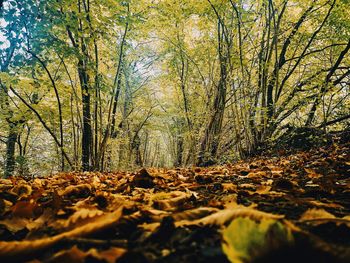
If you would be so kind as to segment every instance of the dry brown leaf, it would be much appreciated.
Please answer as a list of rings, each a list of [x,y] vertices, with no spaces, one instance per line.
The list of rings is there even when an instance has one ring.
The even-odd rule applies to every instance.
[[[271,186],[272,185],[274,181],[271,179],[269,179],[260,183],[263,185],[267,185]]]
[[[307,174],[308,178],[313,179],[317,179],[323,177],[323,175],[317,173],[314,169],[308,168],[304,168],[304,169]]]
[[[277,215],[264,212],[256,210],[251,208],[245,207],[237,207],[239,208],[221,210],[215,213],[205,217],[198,220],[191,221],[185,220],[177,222],[177,226],[190,225],[213,225],[222,226],[230,222],[234,219],[240,217],[247,217],[253,220],[258,221],[262,219],[281,219],[285,217],[282,215]]]
[[[208,171],[207,174],[211,175],[222,176],[226,176],[229,172],[226,168],[222,167],[216,167],[216,169],[211,171]]]
[[[347,216],[342,218],[338,218],[336,217],[332,214],[328,212],[323,209],[317,209],[311,208],[313,209],[309,209],[301,216],[300,221],[309,223],[310,224],[315,225],[315,226],[330,222],[333,222],[338,225],[341,224],[346,224],[349,228],[350,226],[350,216]]]
[[[152,208],[148,208],[150,209],[146,209],[142,210],[141,214],[146,215],[151,218],[153,222],[160,222],[164,217],[169,215],[171,213],[161,210],[154,209]]]
[[[37,229],[38,229],[41,227],[51,219],[54,217],[54,214],[52,209],[48,209],[44,210],[43,214],[33,221],[29,222],[26,227],[27,227],[27,229],[31,231]]]
[[[93,203],[92,205],[91,198],[89,197],[85,198],[83,198],[78,200],[78,201],[75,202],[74,207],[75,210],[82,209],[86,209],[84,208],[91,209],[96,209],[96,207]]]
[[[101,181],[99,177],[96,175],[94,175],[91,181],[91,184],[96,188],[97,188],[101,185]]]
[[[176,209],[177,207],[181,205],[190,197],[189,194],[179,191],[172,191],[174,192],[166,193],[160,193],[154,194],[151,198],[153,205],[157,208],[168,211]]]
[[[308,209],[307,211],[303,213],[300,219],[302,221],[308,221],[318,219],[327,219],[336,218],[334,215],[328,212],[323,209],[317,209],[311,208],[313,209]]]
[[[45,180],[37,178],[35,178],[32,183],[32,185],[38,188],[40,188],[44,186]]]
[[[254,184],[246,183],[242,183],[244,184],[240,184],[239,187],[242,188],[246,188],[255,189],[256,186]]]
[[[248,172],[250,173],[246,176],[249,178],[262,178],[267,176],[267,173],[264,171],[257,171],[255,172]]]
[[[59,192],[59,195],[62,196],[68,196],[85,197],[91,194],[92,188],[90,184],[82,184],[78,185],[72,185],[68,186],[63,190]]]
[[[11,208],[13,205],[13,203],[5,199],[0,199],[0,215],[2,215],[11,210]]]
[[[124,248],[112,247],[106,250],[100,251],[97,251],[99,250],[93,248],[89,250],[86,254],[87,256],[92,257],[97,260],[109,263],[114,263],[122,256],[128,251]]]
[[[10,179],[0,178],[0,187],[5,186],[3,185],[12,186],[13,185],[12,181]]]
[[[94,201],[100,209],[105,209],[109,204],[110,194],[106,192],[102,191],[97,191],[95,194]]]
[[[66,228],[72,228],[78,224],[80,224],[79,225],[88,223],[94,220],[98,217],[102,216],[104,214],[101,210],[95,209],[94,209],[81,208],[77,211],[66,220],[65,221],[63,226]]]
[[[137,173],[135,175],[132,181],[132,184],[137,187],[144,188],[152,188],[154,185],[154,179],[147,170],[143,168]]]
[[[160,222],[155,222],[153,223],[145,223],[140,225],[140,227],[146,231],[150,232],[154,232],[160,225]]]
[[[32,199],[28,201],[20,201],[18,202],[11,208],[13,217],[17,217],[32,218],[34,215],[34,210],[36,206],[34,199]]]
[[[233,193],[237,192],[237,185],[236,185],[232,183],[222,183],[223,191],[230,192],[228,193]]]
[[[277,178],[282,176],[283,174],[283,170],[281,170],[281,169],[277,167],[273,167],[272,169],[271,167],[271,173],[273,178]]]
[[[7,262],[19,260],[24,258],[28,259],[28,257],[34,254],[39,251],[46,249],[52,246],[65,238],[80,237],[86,236],[91,234],[97,232],[110,228],[117,224],[122,214],[123,207],[121,207],[116,211],[105,215],[94,222],[89,223],[85,225],[81,226],[67,232],[62,233],[55,236],[36,240],[14,241],[4,242],[6,241],[0,241],[0,257]]]
[[[70,263],[74,262],[79,263],[85,263],[86,253],[81,250],[76,246],[73,246],[73,247],[67,250],[60,251],[54,255],[50,259],[45,262],[50,263]]]
[[[0,225],[4,225],[8,230],[14,233],[15,233],[25,228],[26,228],[30,221],[28,218],[19,217],[15,217],[15,218],[1,220],[0,223]]]
[[[119,194],[110,194],[109,197],[109,203],[110,201],[109,207],[112,208],[117,208],[121,206],[125,206],[124,207],[133,205],[133,201],[127,196]],[[136,193],[132,198],[136,197],[137,195]]]
[[[33,191],[31,186],[30,185],[21,183],[22,184],[19,184],[13,187],[12,191],[18,195],[20,197],[26,197],[31,195]]]
[[[175,221],[186,220],[190,220],[188,221],[194,220],[208,216],[208,215],[218,211],[219,209],[211,207],[201,207],[199,208],[193,209],[173,214],[172,217],[173,217]]]
[[[152,174],[152,176],[158,178],[166,180],[171,180],[174,178],[167,172],[157,172],[159,173]]]
[[[334,203],[325,203],[315,200],[310,200],[308,203],[315,206],[319,208],[335,208],[340,209],[345,208],[342,205]]]
[[[264,185],[262,185],[258,187],[255,193],[263,195],[265,194],[269,194],[270,191],[272,187],[270,186]]]
[[[220,199],[221,202],[223,202],[224,207],[227,208],[237,207],[237,196],[239,195],[235,194],[228,194],[230,195],[226,195],[221,198]]]

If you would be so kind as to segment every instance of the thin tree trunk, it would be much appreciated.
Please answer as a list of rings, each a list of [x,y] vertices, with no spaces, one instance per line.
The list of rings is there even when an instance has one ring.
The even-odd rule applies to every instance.
[[[315,99],[308,115],[307,122],[306,120],[305,126],[310,126],[312,123],[315,117],[316,111],[319,104],[322,96],[326,93],[328,85],[331,80],[331,78],[334,74],[335,72],[338,68],[348,52],[350,51],[350,40],[349,40],[346,46],[342,51],[334,64],[328,73],[322,86],[318,95]]]
[[[63,120],[62,107],[61,100],[59,94],[56,84],[55,80],[51,73],[45,64],[44,61],[39,58],[35,53],[30,50],[28,50],[28,54],[29,53],[36,59],[37,59],[42,66],[46,72],[50,80],[54,90],[57,102],[58,109],[59,115],[59,128],[60,132],[61,156],[61,171],[64,171],[64,167],[65,167],[64,161],[65,159],[63,154],[64,142],[63,124]]]
[[[83,171],[89,171],[91,168],[91,143],[92,139],[91,124],[90,100],[89,88],[88,83],[88,76],[84,69],[82,67],[82,62],[80,62],[79,75],[80,80],[82,88],[82,95],[83,117],[83,122],[82,145],[82,167]]]
[[[45,129],[47,130],[54,140],[58,147],[60,147],[63,154],[66,160],[72,168],[72,163],[70,159],[62,146],[60,142],[60,141],[55,134],[50,128],[44,120],[37,110],[19,95],[19,93],[10,86],[10,90],[29,108],[36,116]]]
[[[229,46],[226,46],[223,39],[225,36],[223,25],[222,26],[223,22],[218,17],[218,51],[220,67],[220,79],[218,84],[214,101],[213,106],[214,113],[212,115],[210,119],[209,124],[205,131],[205,134],[200,147],[200,151],[198,160],[196,165],[208,165],[212,163],[216,157],[219,145],[219,141],[221,133],[224,114],[226,102],[226,96],[227,66],[227,61],[229,58],[229,51],[228,53]]]
[[[13,175],[14,170],[15,166],[15,145],[17,140],[18,134],[18,133],[14,124],[10,124],[9,127],[9,134],[7,140],[6,157],[4,175],[5,177],[9,177],[9,176]]]
[[[120,44],[120,50],[117,69],[113,85],[113,95],[109,104],[108,121],[107,126],[100,146],[99,153],[100,166],[102,167],[105,165],[103,164],[105,157],[105,153],[107,145],[108,139],[113,135],[115,127],[116,116],[116,112],[119,99],[120,92],[121,86],[121,78],[120,76],[122,67],[123,59],[124,47],[129,26],[128,21],[125,25],[125,27],[121,43]],[[129,4],[127,7],[129,11]]]
[[[83,171],[87,171],[91,170],[92,144],[92,137],[91,114],[91,99],[90,90],[88,69],[89,59],[88,49],[86,45],[85,40],[82,35],[80,38],[80,45],[81,51],[83,58],[79,58],[78,65],[78,73],[81,87],[82,97],[83,119],[82,145],[82,167]],[[88,19],[89,13],[89,5],[87,8],[85,1],[83,0],[82,4],[84,5],[86,15]],[[79,30],[81,34],[83,31],[83,23],[81,19],[79,19]],[[79,0],[78,5],[79,13],[82,13],[81,1]]]

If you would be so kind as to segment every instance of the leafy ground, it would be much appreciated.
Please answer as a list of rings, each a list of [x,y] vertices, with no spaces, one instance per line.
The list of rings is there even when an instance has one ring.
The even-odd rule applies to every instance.
[[[134,173],[119,172],[113,173],[65,173],[29,180],[14,178],[0,180],[0,262],[230,262],[336,262],[350,262],[350,143],[278,157],[257,158],[219,167],[178,169],[171,170],[159,169],[143,169]]]

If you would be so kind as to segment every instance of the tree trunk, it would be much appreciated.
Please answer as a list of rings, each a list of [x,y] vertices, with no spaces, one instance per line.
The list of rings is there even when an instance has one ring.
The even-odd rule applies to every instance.
[[[90,101],[90,97],[88,85],[88,76],[86,72],[82,69],[80,69],[79,72],[79,77],[81,82],[82,90],[82,96],[83,118],[83,122],[82,145],[82,167],[83,171],[89,171],[91,167],[91,151],[92,147],[91,143],[92,139],[91,122]]]
[[[18,133],[14,124],[10,124],[9,127],[9,133],[7,141],[6,157],[4,175],[5,177],[9,177],[9,176],[13,175],[14,170],[15,166],[15,147],[18,135]]]
[[[177,137],[176,154],[175,167],[181,167],[183,164],[183,158],[184,144],[184,140],[182,135],[181,135]]]
[[[225,108],[226,92],[225,84],[222,82],[227,80],[225,75],[225,79],[220,80],[218,91],[214,103],[214,109],[215,111],[211,118],[200,147],[200,152],[198,160],[197,165],[201,166],[205,165],[209,165],[214,162],[218,149],[219,143],[219,139],[221,132],[224,113]]]

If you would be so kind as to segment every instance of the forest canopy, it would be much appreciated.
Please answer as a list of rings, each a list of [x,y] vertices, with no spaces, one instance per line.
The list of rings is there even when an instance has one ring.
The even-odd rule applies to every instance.
[[[0,20],[0,174],[7,176],[15,174],[29,176],[60,171],[84,170],[107,171],[140,167],[177,167],[193,165],[206,165],[229,162],[252,155],[290,136],[292,131],[306,131],[317,137],[310,145],[325,140],[324,134],[349,129],[350,109],[350,0],[344,0],[127,0],[5,0],[1,3]]]

